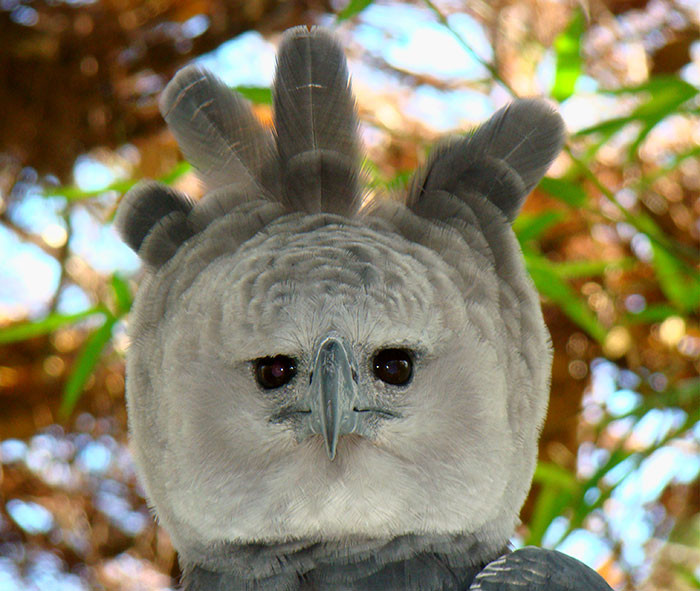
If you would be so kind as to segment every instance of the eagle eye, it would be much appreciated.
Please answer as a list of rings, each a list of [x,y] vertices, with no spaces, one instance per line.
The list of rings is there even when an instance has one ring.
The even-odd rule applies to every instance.
[[[374,375],[383,382],[393,385],[405,385],[410,381],[413,371],[413,364],[412,359],[408,351],[396,348],[390,348],[378,351],[374,356],[372,364]]]
[[[294,359],[283,355],[275,355],[277,356],[259,358],[254,361],[255,375],[257,381],[260,386],[265,389],[273,389],[278,388],[288,383],[296,375],[296,363]]]

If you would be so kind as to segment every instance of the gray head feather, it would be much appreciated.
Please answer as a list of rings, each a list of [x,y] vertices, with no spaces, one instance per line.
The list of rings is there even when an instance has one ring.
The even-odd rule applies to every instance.
[[[276,174],[270,174],[269,167],[274,160],[274,148],[272,132],[262,126],[253,113],[248,102],[207,71],[197,66],[188,66],[179,71],[163,92],[160,102],[160,110],[186,158],[198,171],[210,190],[229,185],[246,185],[256,187],[259,191],[264,187],[270,189],[270,179],[275,179]]]
[[[187,218],[195,204],[189,197],[167,186],[151,181],[142,183],[128,193],[121,202],[114,223],[126,243],[135,251],[139,253],[143,261],[151,266],[159,266],[170,258],[181,244],[193,235],[194,231]]]
[[[342,49],[326,30],[297,27],[286,33],[278,54],[278,65],[274,85],[275,125],[282,180],[286,198],[292,209],[309,212],[324,212],[354,215],[360,207],[360,193],[358,177],[360,161],[357,132],[358,121],[345,58]]]
[[[539,181],[564,145],[564,126],[561,117],[544,102],[534,99],[521,99],[501,109],[486,122],[464,138],[454,138],[444,141],[434,149],[427,165],[414,176],[407,202],[412,209],[426,213],[430,218],[451,217],[449,211],[442,213],[436,210],[429,197],[433,192],[444,191],[465,200],[486,198],[500,208],[508,220],[513,221],[527,196]]]
[[[121,234],[149,266],[130,319],[131,346],[127,362],[127,400],[136,460],[149,500],[172,537],[194,589],[370,589],[449,590],[502,551],[513,530],[534,471],[538,435],[547,404],[551,353],[539,303],[509,223],[562,145],[562,120],[544,102],[518,101],[469,136],[437,148],[402,200],[375,199],[371,207],[360,208],[357,120],[344,57],[327,32],[294,28],[282,42],[274,88],[276,147],[241,100],[200,70],[185,70],[165,91],[164,113],[183,150],[214,187],[194,206],[185,196],[154,183],[143,184],[124,197],[116,220]],[[334,430],[333,458],[307,415],[320,343],[330,343],[349,360],[344,385],[364,406],[342,412],[369,414],[361,429]],[[383,382],[372,372],[375,352],[398,347],[412,352],[413,374],[401,388]],[[281,388],[265,389],[255,379],[255,360],[281,355],[294,359],[296,376]]]

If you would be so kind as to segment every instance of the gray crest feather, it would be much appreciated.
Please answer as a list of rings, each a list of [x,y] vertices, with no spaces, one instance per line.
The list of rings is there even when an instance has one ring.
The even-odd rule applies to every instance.
[[[229,88],[214,75],[197,66],[188,66],[179,71],[166,88],[160,100],[160,110],[187,160],[193,164],[210,190],[232,184],[259,185],[271,192],[276,192],[274,184],[278,176],[267,169],[274,164],[274,145],[272,132],[264,128],[255,117],[247,101]]]
[[[273,88],[278,154],[286,200],[292,209],[309,212],[323,212],[352,215],[360,208],[358,122],[345,58],[342,49],[328,32],[315,28],[297,27],[286,33],[278,53],[278,63]]]
[[[503,556],[489,564],[477,577],[469,589],[473,591],[519,591],[526,589],[533,591],[611,591],[610,587],[600,575],[577,560],[557,551],[533,547],[526,547]]]
[[[165,185],[150,180],[136,186],[122,199],[114,222],[117,230],[127,244],[148,264],[158,265],[171,257],[177,247],[194,234],[186,219],[193,207],[193,202],[185,195]],[[156,244],[160,245],[154,250]],[[147,244],[152,245],[148,249]]]
[[[445,191],[456,195],[468,202],[471,194],[479,195],[497,205],[509,221],[513,221],[527,196],[539,181],[562,148],[564,140],[564,125],[560,115],[545,102],[537,99],[521,99],[499,110],[486,122],[469,135],[461,139],[452,138],[436,146],[426,166],[414,176],[409,192],[407,203],[412,209],[430,211],[433,218],[447,218],[451,213],[437,211],[430,205],[430,193],[437,191]]]

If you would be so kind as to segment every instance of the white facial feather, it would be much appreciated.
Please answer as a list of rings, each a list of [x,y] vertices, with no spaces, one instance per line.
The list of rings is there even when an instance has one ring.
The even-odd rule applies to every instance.
[[[148,494],[180,551],[186,553],[190,542],[276,542],[298,538],[340,540],[355,537],[385,538],[408,533],[500,532],[508,537],[529,484],[535,451],[535,434],[543,416],[546,372],[531,373],[519,350],[508,339],[523,312],[539,316],[536,297],[520,304],[525,310],[500,309],[498,293],[530,289],[522,272],[500,280],[488,266],[476,267],[472,261],[489,259],[488,253],[473,253],[468,245],[452,236],[451,248],[461,247],[462,275],[481,287],[465,290],[449,277],[455,273],[434,250],[405,240],[398,234],[372,229],[368,223],[320,215],[298,232],[299,218],[284,218],[228,256],[207,257],[207,241],[179,253],[138,293],[133,330],[138,335],[129,354],[129,400],[132,431]],[[286,354],[299,359],[299,374],[281,397],[300,397],[308,387],[309,359],[319,336],[333,329],[352,343],[360,363],[360,384],[401,412],[403,418],[384,421],[373,442],[353,435],[340,440],[336,461],[329,461],[319,436],[298,443],[289,427],[269,422],[277,397],[256,385],[249,361],[264,355]],[[399,345],[418,351],[414,377],[408,387],[390,391],[370,374],[369,361],[374,350]],[[188,286],[172,280],[188,264],[199,266]],[[532,346],[547,355],[546,335],[541,321]],[[153,310],[167,310],[158,323],[147,316]],[[472,299],[475,291],[491,292],[495,297]]]

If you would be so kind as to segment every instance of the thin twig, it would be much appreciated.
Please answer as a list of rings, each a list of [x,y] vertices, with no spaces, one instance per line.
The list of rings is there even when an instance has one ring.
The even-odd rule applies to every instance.
[[[449,23],[448,19],[436,5],[430,0],[424,0],[425,3],[436,16],[438,20],[453,36],[464,49],[471,56],[490,73],[494,80],[500,84],[513,98],[518,98],[518,94],[515,91],[505,80],[500,74],[494,65],[482,58],[463,38]]]
[[[51,299],[49,306],[50,313],[56,312],[61,294],[65,285],[67,276],[66,265],[67,260],[70,254],[70,242],[72,235],[72,226],[70,218],[71,208],[70,202],[66,202],[65,207],[61,215],[66,228],[66,239],[64,243],[60,248],[56,258],[60,268],[59,280],[55,292]]]
[[[50,256],[54,258],[58,258],[60,254],[60,249],[50,246],[38,235],[27,231],[14,223],[9,217],[5,211],[0,214],[0,224],[1,224],[11,230],[21,241],[33,244]]]

